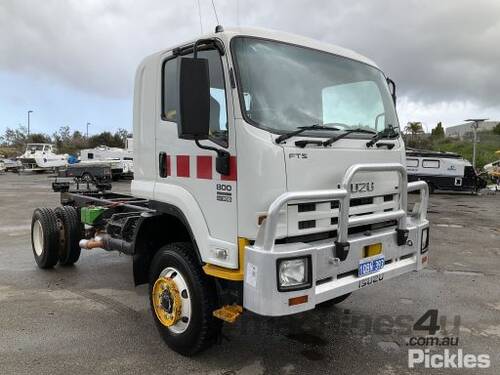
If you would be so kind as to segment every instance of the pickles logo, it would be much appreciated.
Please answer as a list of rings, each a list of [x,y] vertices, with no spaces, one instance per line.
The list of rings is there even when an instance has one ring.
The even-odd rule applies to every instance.
[[[464,353],[463,348],[458,348],[459,342],[458,334],[460,331],[460,317],[456,315],[453,324],[453,329],[457,336],[449,335],[450,331],[446,328],[446,316],[440,315],[437,309],[431,309],[424,313],[415,323],[413,327],[413,331],[425,331],[428,333],[424,336],[411,336],[407,342],[407,346],[414,347],[408,350],[408,367],[413,368],[422,367],[428,369],[440,368],[451,369],[457,368],[460,369],[464,368],[468,369],[475,368],[489,368],[491,363],[489,354],[478,354]],[[445,349],[440,350],[443,346],[450,347]],[[415,348],[416,346],[428,348]]]
[[[418,367],[415,365],[421,365],[425,368],[489,368],[491,364],[490,361],[490,356],[487,354],[464,354],[462,349],[458,349],[457,352],[451,351],[450,349],[446,349],[441,353],[431,353],[429,349],[410,349],[408,352],[408,367],[413,368]]]

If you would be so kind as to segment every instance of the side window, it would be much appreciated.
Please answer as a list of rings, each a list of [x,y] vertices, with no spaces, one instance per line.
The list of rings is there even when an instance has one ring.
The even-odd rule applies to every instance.
[[[94,154],[92,153],[88,153],[87,156],[88,159],[94,159]]]
[[[208,59],[209,64],[210,84],[210,139],[225,146],[227,145],[228,126],[227,125],[227,110],[225,84],[221,58],[218,51],[214,50],[208,50],[198,52],[198,57]],[[177,107],[179,98],[178,87],[178,71],[181,57],[192,57],[192,54],[172,59],[166,61],[163,68],[163,89],[162,118],[167,121],[177,122]]]
[[[163,86],[163,109],[162,118],[167,121],[176,122],[177,120],[178,90],[178,85],[177,81],[178,77],[177,70],[178,72],[178,58],[174,58],[166,61],[164,65],[163,78],[164,79]]]
[[[418,159],[406,159],[407,165],[407,167],[418,167],[419,162]]]
[[[422,162],[423,169],[424,168],[438,168],[440,167],[440,163],[439,160],[435,160],[425,159]]]

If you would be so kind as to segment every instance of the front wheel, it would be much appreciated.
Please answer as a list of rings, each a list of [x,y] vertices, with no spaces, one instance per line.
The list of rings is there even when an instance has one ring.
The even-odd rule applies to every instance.
[[[221,321],[215,318],[212,313],[217,307],[217,294],[213,280],[204,274],[196,259],[193,246],[188,243],[174,243],[165,246],[156,253],[151,263],[149,277],[150,305],[155,323],[162,338],[171,349],[185,356],[191,356],[210,346],[216,339],[221,327]]]

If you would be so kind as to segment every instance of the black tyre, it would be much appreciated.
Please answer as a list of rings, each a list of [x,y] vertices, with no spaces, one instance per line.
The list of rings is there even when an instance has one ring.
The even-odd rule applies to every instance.
[[[59,231],[57,222],[57,218],[53,210],[49,208],[38,208],[33,212],[31,227],[31,236],[32,248],[36,263],[40,268],[44,269],[53,267],[57,263],[59,256]]]
[[[171,349],[185,356],[191,356],[205,349],[214,343],[220,331],[222,322],[213,316],[212,312],[217,308],[217,295],[214,281],[204,274],[198,262],[195,258],[193,246],[188,243],[174,243],[162,247],[155,255],[151,263],[149,277],[150,305],[155,323],[162,338]]]
[[[59,251],[58,256],[59,264],[67,266],[72,265],[78,261],[81,251],[79,244],[82,234],[82,226],[78,216],[78,212],[74,207],[68,206],[63,206],[55,209],[55,213],[60,223]]]
[[[90,173],[86,172],[82,174],[81,179],[84,183],[92,183],[94,180],[94,178]]]
[[[346,294],[345,294],[327,301],[321,302],[323,303],[317,304],[321,307],[332,307],[346,300],[351,294],[352,293],[348,293]]]

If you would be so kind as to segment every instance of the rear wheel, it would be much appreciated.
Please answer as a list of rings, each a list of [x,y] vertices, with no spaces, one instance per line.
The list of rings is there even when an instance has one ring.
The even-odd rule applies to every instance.
[[[33,254],[38,267],[44,269],[53,267],[58,262],[59,248],[59,232],[56,215],[52,209],[48,208],[38,208],[33,212],[31,227],[31,238]]]
[[[214,282],[204,274],[194,255],[194,250],[192,245],[188,243],[174,243],[165,246],[158,251],[152,260],[149,277],[150,283],[150,304],[154,320],[161,336],[168,346],[175,351],[186,356],[194,355],[211,345],[216,339],[221,327],[221,321],[213,317],[212,313],[217,307],[217,295]]]
[[[78,261],[81,253],[81,249],[79,243],[82,233],[82,226],[78,216],[78,212],[74,207],[68,206],[63,206],[55,209],[55,213],[58,219],[60,227],[60,231],[59,252],[58,257],[60,265],[72,265]]]

